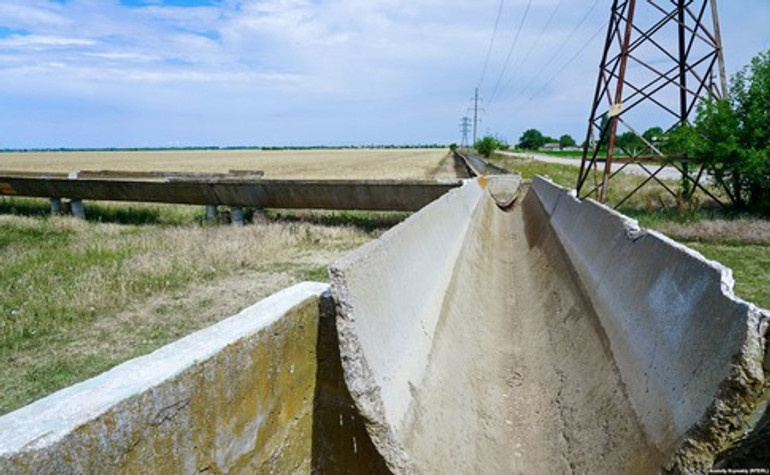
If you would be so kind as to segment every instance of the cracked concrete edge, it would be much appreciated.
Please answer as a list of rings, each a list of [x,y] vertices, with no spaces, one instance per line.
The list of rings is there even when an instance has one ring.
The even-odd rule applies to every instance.
[[[759,422],[770,414],[770,373],[766,363],[770,354],[770,347],[768,343],[768,329],[770,325],[770,312],[758,308],[754,305],[733,297],[734,302],[747,306],[746,336],[740,351],[733,358],[729,375],[719,386],[715,399],[700,421],[689,430],[667,469],[674,473],[708,473],[716,461],[730,453],[740,450],[742,444],[752,438]],[[730,285],[728,295],[733,292]]]
[[[147,442],[149,436],[141,427],[164,427],[170,424],[194,424],[195,418],[187,413],[205,411],[217,404],[200,400],[202,388],[214,393],[231,394],[235,389],[220,385],[227,380],[221,372],[241,371],[244,365],[253,364],[252,357],[272,352],[265,344],[266,330],[310,338],[313,331],[311,324],[284,318],[294,312],[313,312],[321,295],[329,288],[328,284],[306,282],[284,290],[209,328],[199,331],[146,355],[126,362],[100,375],[62,390],[0,418],[0,473],[39,473],[47,467],[56,472],[86,473],[96,468],[88,464],[122,464],[139,444]],[[180,441],[184,431],[171,430],[164,440]],[[240,425],[259,427],[258,422],[226,421]],[[189,451],[171,444],[170,451]],[[299,375],[302,371],[292,365],[292,373]],[[303,350],[298,350],[296,358],[304,358]]]
[[[423,304],[431,299],[430,295],[404,296],[396,288],[383,289],[384,283],[369,275],[362,277],[368,282],[361,282],[361,277],[356,270],[377,268],[376,262],[393,267],[392,260],[411,261],[419,259],[419,246],[414,246],[414,241],[404,237],[420,229],[419,237],[432,251],[439,246],[436,240],[451,241],[449,234],[456,234],[457,244],[452,252],[434,256],[420,274],[402,275],[394,269],[389,269],[390,275],[401,275],[394,286],[407,293],[416,280],[433,282],[440,280],[436,274],[445,274],[444,269],[450,274],[469,226],[472,214],[485,195],[486,177],[467,180],[463,187],[452,190],[410,217],[398,226],[389,230],[378,239],[368,243],[336,261],[329,268],[332,292],[337,310],[337,326],[341,357],[345,381],[373,442],[392,472],[410,474],[416,470],[397,433],[397,424],[390,420],[394,416],[387,411],[386,398],[375,374],[377,370],[382,377],[383,368],[374,368],[367,352],[373,350],[362,341],[362,325],[374,318],[363,309],[354,287],[380,285],[378,294],[386,294],[391,299],[411,300],[411,305],[416,307],[414,299],[419,298]],[[410,253],[399,253],[399,245],[393,242],[405,243]],[[442,293],[445,289],[438,283],[434,293]],[[448,217],[456,221],[450,224]],[[446,228],[454,228],[448,233]]]
[[[729,373],[718,385],[712,402],[698,421],[694,421],[681,439],[666,469],[674,473],[707,473],[721,455],[733,449],[750,436],[760,419],[770,413],[768,406],[770,399],[770,347],[767,340],[770,335],[770,312],[738,298],[734,293],[734,282],[732,270],[673,240],[655,231],[641,228],[635,220],[592,200],[582,201],[565,189],[537,176],[533,181],[533,189],[553,221],[557,209],[565,198],[580,204],[590,204],[618,221],[629,241],[635,242],[645,237],[651,238],[712,269],[718,275],[720,291],[723,297],[732,303],[739,313],[745,313],[745,323],[738,351],[731,356]]]
[[[376,382],[361,343],[356,334],[354,310],[344,271],[333,265],[329,270],[336,311],[336,321],[344,379],[356,406],[365,423],[369,435],[391,472],[401,474],[417,473],[410,459],[386,418],[380,387]]]
[[[675,473],[708,473],[720,456],[733,450],[752,434],[756,425],[765,414],[770,414],[767,403],[770,399],[770,371],[765,363],[770,356],[770,347],[767,340],[770,327],[770,312],[759,308],[735,295],[734,288],[735,282],[732,269],[707,258],[700,253],[656,231],[640,228],[637,221],[616,212],[624,222],[633,222],[628,237],[632,241],[646,234],[652,236],[696,260],[704,263],[716,271],[719,277],[719,287],[723,296],[739,308],[745,309],[745,336],[739,351],[733,356],[728,376],[718,386],[714,400],[701,419],[685,435],[667,469]]]
[[[510,174],[506,175],[491,175],[483,178],[486,182],[485,187],[487,191],[500,209],[509,209],[516,201],[521,191],[522,179],[519,174]]]

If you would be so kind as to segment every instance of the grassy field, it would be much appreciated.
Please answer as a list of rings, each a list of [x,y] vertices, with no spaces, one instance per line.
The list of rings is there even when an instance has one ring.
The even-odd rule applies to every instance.
[[[736,282],[735,291],[737,295],[764,308],[770,309],[770,226],[770,222],[748,215],[738,214],[722,208],[705,196],[697,196],[690,202],[684,202],[672,196],[661,187],[652,185],[643,189],[621,207],[619,211],[638,220],[641,226],[659,231],[702,253],[706,257],[732,268]],[[547,176],[556,183],[574,189],[577,176],[577,166],[553,164],[498,155],[492,159],[496,164],[520,172],[524,178],[531,178],[535,175]],[[625,175],[613,179],[608,202],[617,202],[641,182],[641,177]],[[669,183],[675,188],[677,183]]]
[[[336,258],[370,240],[406,217],[404,213],[308,212],[267,212],[254,215],[251,224],[242,228],[206,224],[203,207],[147,204],[100,204],[86,202],[87,222],[64,217],[50,217],[48,200],[0,197],[0,353],[0,415],[56,390],[99,373],[127,359],[140,355],[231,315],[276,291],[305,280],[327,281],[327,266]],[[293,151],[214,150],[123,152],[0,153],[0,170],[54,171],[91,170],[226,171],[232,169],[263,169],[267,177],[296,178],[414,178],[454,176],[454,163],[447,150],[412,149],[404,150],[310,150]]]
[[[131,215],[120,205],[89,205],[89,222],[62,217],[43,217],[47,204],[44,200],[0,198],[0,260],[3,264],[0,288],[0,415],[56,390],[99,373],[127,359],[141,355],[228,316],[281,289],[305,280],[327,281],[327,264],[376,236],[405,217],[403,213],[380,214],[315,212],[256,215],[253,224],[242,228],[202,224],[203,210],[180,206],[135,205]]]
[[[243,170],[263,170],[266,178],[345,179],[397,179],[410,178],[453,177],[450,169],[441,169],[440,164],[448,154],[447,149],[347,149],[343,150],[298,150],[276,151],[250,150],[188,150],[154,151],[109,151],[0,153],[0,170],[50,172],[65,172],[91,170],[226,172],[232,169]]]
[[[99,373],[123,361],[145,353],[224,318],[285,287],[304,280],[327,280],[326,266],[336,258],[380,234],[406,217],[404,213],[268,212],[254,216],[252,224],[243,228],[206,224],[202,207],[142,204],[86,204],[87,222],[50,216],[47,200],[0,197],[0,348],[0,415],[56,390]],[[452,176],[453,167],[444,150],[375,151],[365,160],[358,150],[348,150],[334,163],[347,170],[340,172],[312,168],[321,155],[295,152],[249,152],[226,160],[227,154],[192,159],[203,151],[172,152],[167,162],[150,159],[157,152],[135,152],[99,163],[98,153],[82,163],[80,154],[42,156],[39,160],[25,154],[16,162],[13,154],[0,154],[1,167],[33,170],[118,169],[120,165],[134,169],[220,171],[232,168],[259,168],[299,178],[302,159],[310,170],[303,176],[352,178]],[[622,211],[734,269],[738,295],[770,309],[770,223],[747,216],[734,216],[706,203],[684,204],[652,187],[627,204]],[[541,173],[570,188],[574,184],[576,168],[498,156],[497,164],[520,171],[526,178]],[[237,157],[252,160],[250,153],[270,155],[282,164],[237,162]],[[621,179],[618,193],[636,184],[636,177]]]

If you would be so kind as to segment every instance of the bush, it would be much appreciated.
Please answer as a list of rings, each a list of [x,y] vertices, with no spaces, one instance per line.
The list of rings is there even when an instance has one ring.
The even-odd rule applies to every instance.
[[[500,140],[495,137],[491,136],[486,136],[476,141],[474,147],[478,153],[488,158],[495,150],[501,149],[504,144]]]
[[[753,210],[770,216],[770,108],[770,51],[765,51],[754,58],[751,63],[732,78],[729,98],[705,101],[700,104],[693,126],[681,126],[670,133],[667,146],[674,155],[686,155],[695,162],[704,165],[714,180],[730,197],[736,207]]]

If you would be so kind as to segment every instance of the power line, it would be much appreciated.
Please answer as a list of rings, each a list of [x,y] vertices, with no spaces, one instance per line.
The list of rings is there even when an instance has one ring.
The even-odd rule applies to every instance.
[[[521,60],[521,64],[525,64],[541,40],[548,28],[551,24],[554,18],[562,3],[562,0],[559,0],[552,11],[547,21],[539,32],[538,36],[523,58]],[[505,87],[513,81],[514,75],[506,82]]]
[[[485,78],[494,44],[496,37],[499,25],[499,23],[503,9],[505,0],[501,0],[498,10],[492,35],[486,57],[482,71],[481,77],[479,83],[479,87],[482,86]]]
[[[547,82],[530,97],[526,103],[530,102],[541,93],[555,80],[564,72],[569,65],[577,59],[580,55],[596,38],[601,32],[605,31],[607,25],[606,23],[601,26],[575,54],[557,71],[555,75],[550,78]]]
[[[501,81],[505,73],[513,53],[526,20],[532,4],[532,0],[529,0],[523,16],[515,35],[514,39],[512,43],[505,61],[492,93],[488,101],[488,104],[492,102],[494,99],[498,90]]]
[[[543,65],[540,69],[527,84],[517,95],[514,99],[514,101],[521,97],[559,55],[575,34],[582,26],[596,7],[600,0],[595,0],[593,4],[587,12],[566,38]]]

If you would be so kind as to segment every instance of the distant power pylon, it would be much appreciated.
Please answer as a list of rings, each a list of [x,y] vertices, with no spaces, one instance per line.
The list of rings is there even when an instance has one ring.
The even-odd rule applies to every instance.
[[[471,100],[473,101],[473,106],[468,110],[473,113],[473,144],[475,145],[477,138],[478,125],[480,121],[479,114],[485,110],[479,107],[479,104],[482,100],[479,95],[479,91],[478,86],[475,90],[474,96]]]
[[[622,170],[612,170],[613,162],[623,163],[621,169],[631,164],[639,165],[649,175],[636,189],[615,205],[618,206],[653,179],[671,193],[677,195],[657,176],[667,165],[681,171],[684,185],[691,190],[698,188],[712,196],[699,182],[704,172],[703,167],[694,174],[685,159],[666,157],[659,137],[644,136],[638,123],[662,126],[664,133],[688,122],[698,103],[703,99],[725,97],[727,86],[716,0],[648,0],[638,9],[636,0],[613,0],[609,25],[592,107],[577,187],[579,197],[595,195],[602,202],[606,202],[610,180]],[[619,135],[630,132],[636,137],[635,142],[642,145],[628,151],[618,140]],[[658,124],[651,124],[649,120],[658,120]],[[593,187],[588,183],[592,175]]]
[[[461,118],[460,125],[462,136],[461,147],[468,147],[469,143],[468,144],[469,135],[471,127],[471,121],[470,117],[465,116]]]

